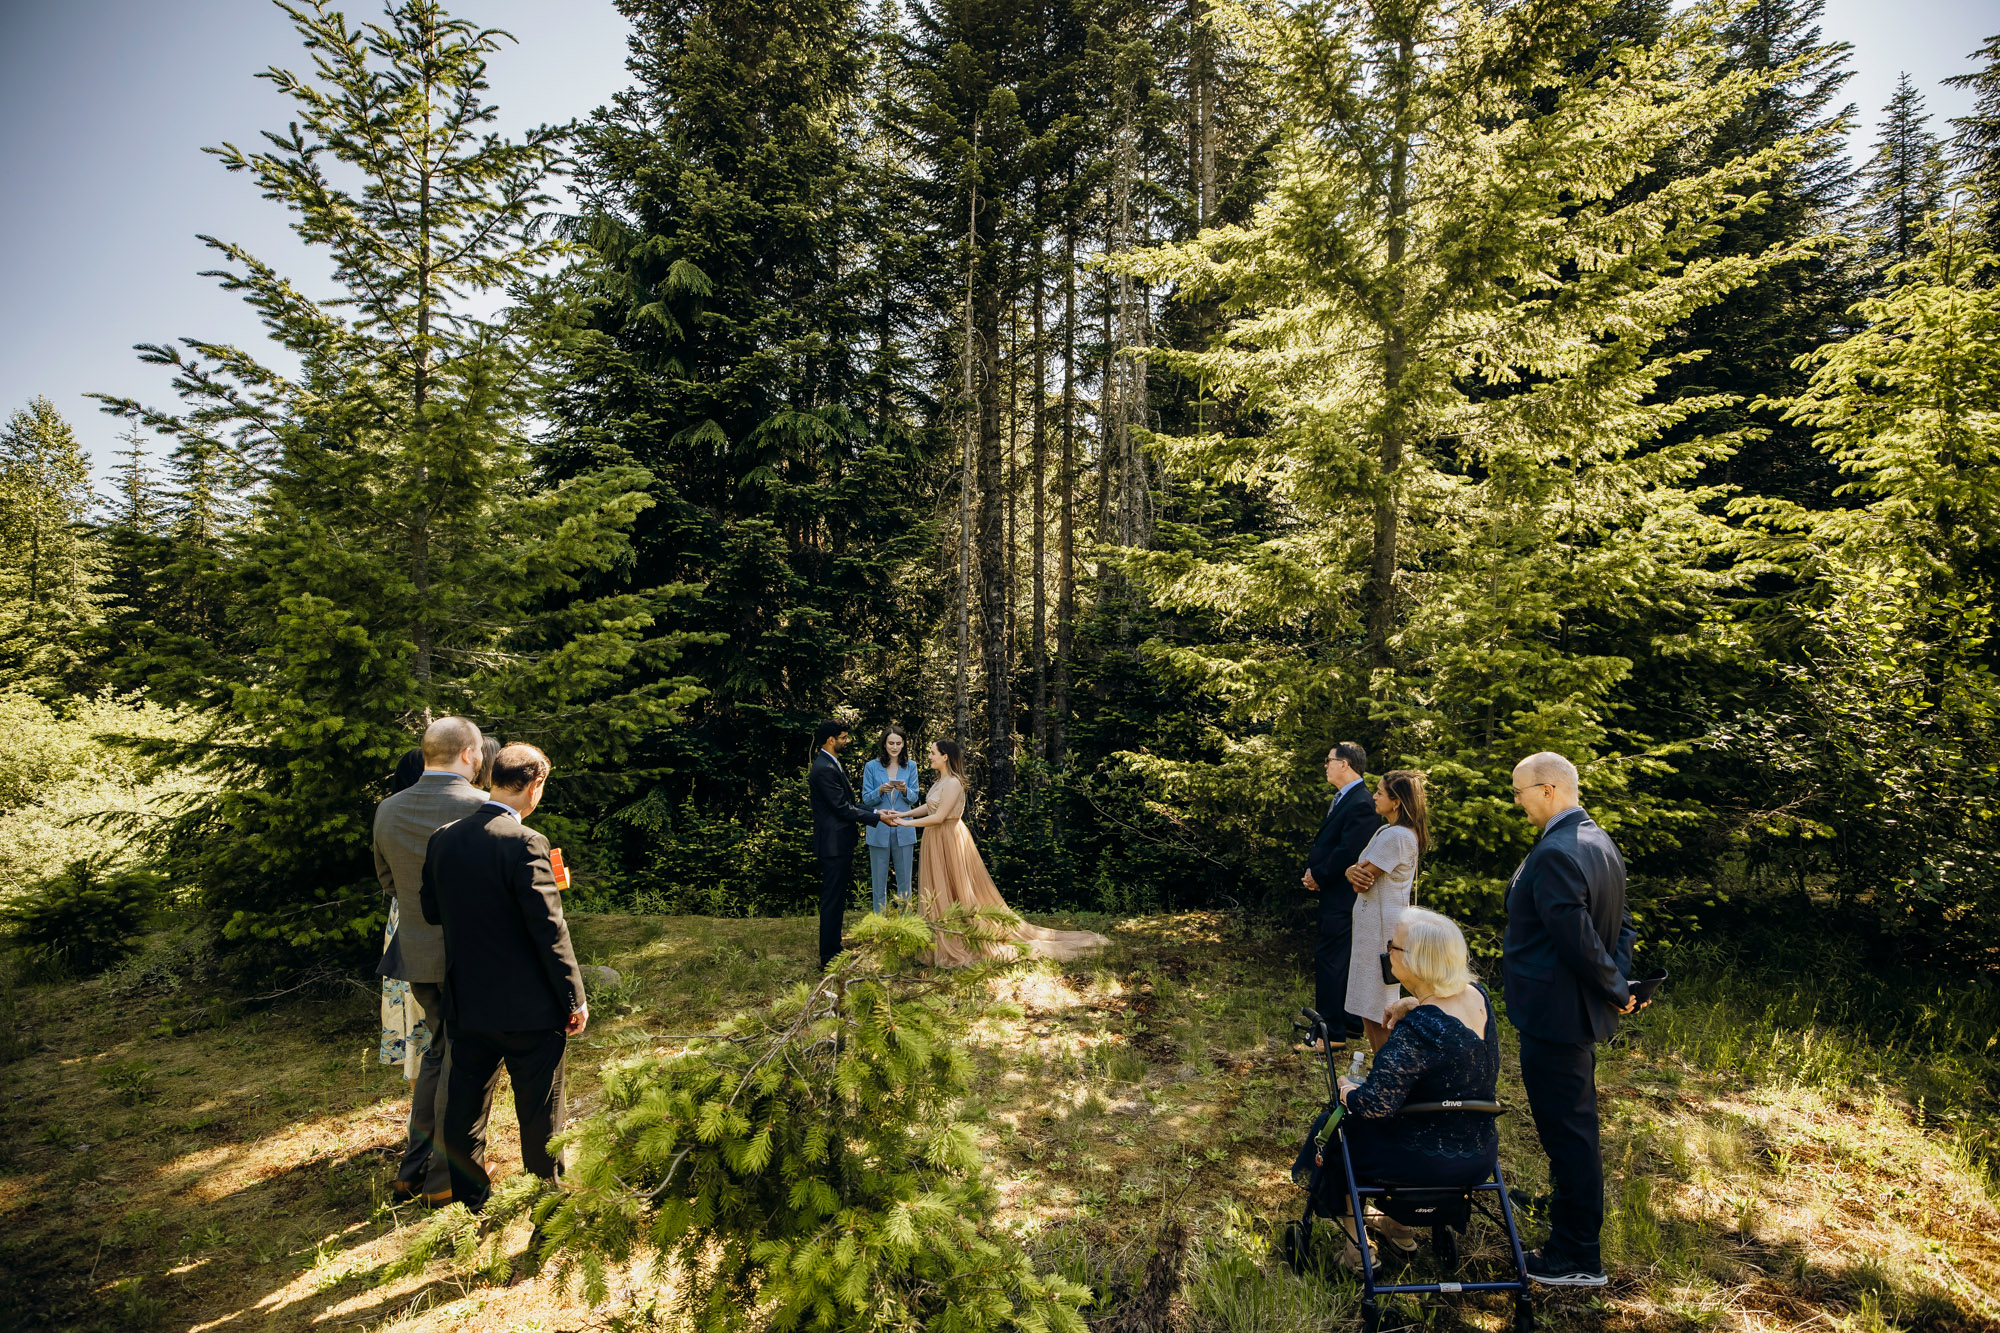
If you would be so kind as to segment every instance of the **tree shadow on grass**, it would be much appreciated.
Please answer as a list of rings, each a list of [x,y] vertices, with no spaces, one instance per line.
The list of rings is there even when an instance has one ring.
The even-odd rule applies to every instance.
[[[1833,1314],[1848,1316],[1862,1328],[1895,1329],[1905,1333],[2000,1333],[2000,1322],[1951,1293],[1923,1270],[1883,1255],[1836,1263],[1813,1253],[1796,1238],[1775,1236],[1718,1219],[1656,1206],[1649,1177],[1628,1177],[1609,1220],[1618,1240],[1610,1299],[1625,1308],[1633,1327],[1662,1328],[1720,1327],[1731,1315],[1754,1314],[1782,1326],[1798,1326]],[[1604,1326],[1586,1297],[1557,1294],[1548,1299],[1552,1327]]]
[[[382,1283],[379,1272],[429,1215],[411,1204],[391,1209],[374,1200],[395,1164],[395,1150],[380,1145],[301,1162],[168,1218],[160,1209],[129,1209],[123,1216],[69,1217],[63,1226],[37,1226],[31,1213],[24,1229],[0,1242],[0,1263],[8,1275],[0,1305],[0,1327],[12,1329],[277,1329],[310,1326],[335,1313],[342,1323],[376,1323],[408,1309],[457,1299],[482,1280],[464,1277],[444,1265],[404,1280]],[[89,1202],[48,1205],[88,1213]]]

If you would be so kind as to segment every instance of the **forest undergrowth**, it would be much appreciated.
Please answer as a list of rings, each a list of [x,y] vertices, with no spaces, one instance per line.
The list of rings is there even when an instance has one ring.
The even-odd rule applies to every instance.
[[[0,1116],[0,1328],[629,1330],[676,1327],[675,1274],[620,1270],[598,1309],[540,1279],[506,1287],[448,1257],[402,1275],[391,1267],[423,1228],[424,1214],[387,1201],[405,1102],[398,1072],[375,1063],[375,996],[357,984],[248,1003],[211,988],[200,938],[167,929],[118,970],[86,982],[10,976],[4,991]],[[2000,1330],[2000,1211],[1991,1155],[1999,1084],[1992,987],[1931,986],[1820,945],[1808,959],[1751,932],[1671,953],[1672,989],[1601,1056],[1611,1287],[1542,1299],[1546,1329]],[[1284,919],[1192,913],[1132,918],[1069,918],[1111,932],[1115,945],[1098,961],[1016,966],[990,983],[1003,1008],[973,1029],[974,1089],[959,1114],[974,1125],[994,1184],[998,1218],[1042,1264],[1097,1291],[1085,1314],[1098,1327],[1316,1331],[1352,1320],[1358,1292],[1339,1272],[1295,1276],[1271,1258],[1271,1236],[1300,1203],[1289,1162],[1320,1095],[1314,1067],[1289,1045],[1289,1016],[1310,994],[1300,933]],[[578,917],[579,950],[622,971],[619,987],[594,996],[591,1030],[572,1046],[571,1114],[592,1110],[602,1064],[657,1051],[806,976],[814,943],[808,918]],[[1399,1309],[1400,1321],[1444,1329],[1506,1327],[1504,1304],[1464,1298]],[[1519,1111],[1503,1120],[1503,1162],[1523,1189],[1546,1188],[1531,1126]],[[496,1174],[519,1170],[515,1123],[503,1093],[493,1115]],[[1494,1263],[1500,1238],[1474,1228],[1467,1263]],[[1521,1106],[1510,1045],[1500,1093]],[[517,1253],[528,1239],[522,1222],[502,1242]]]

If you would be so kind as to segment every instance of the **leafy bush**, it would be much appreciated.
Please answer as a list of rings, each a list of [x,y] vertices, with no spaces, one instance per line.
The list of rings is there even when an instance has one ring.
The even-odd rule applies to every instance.
[[[207,782],[190,771],[159,766],[142,756],[147,747],[193,737],[199,725],[194,718],[131,697],[106,694],[74,697],[58,707],[19,690],[0,690],[0,749],[10,760],[0,778],[0,886],[26,885],[79,857],[122,857],[138,836],[150,836],[158,818]]]
[[[670,1058],[644,1057],[606,1070],[604,1108],[565,1135],[572,1163],[562,1189],[518,1176],[489,1201],[483,1220],[492,1235],[510,1218],[532,1211],[560,1280],[580,1276],[588,1300],[605,1300],[609,1267],[641,1250],[691,1276],[686,1303],[703,1329],[790,1328],[1022,1329],[1082,1333],[1085,1287],[1040,1271],[1010,1235],[992,1225],[992,1193],[970,1129],[952,1114],[969,1081],[965,1028],[983,1009],[985,967],[917,976],[910,967],[932,947],[929,924],[915,918],[869,916],[856,931],[856,947],[817,983],[739,1017]],[[476,1242],[457,1208],[440,1215],[395,1271],[448,1249],[469,1263]],[[974,917],[967,932],[995,939],[996,925]]]
[[[156,912],[162,897],[162,879],[156,873],[138,868],[108,874],[100,863],[85,859],[71,862],[64,870],[40,883],[24,898],[8,905],[1,914],[16,944],[30,960],[45,966],[81,975],[98,973],[138,949],[141,931]]]

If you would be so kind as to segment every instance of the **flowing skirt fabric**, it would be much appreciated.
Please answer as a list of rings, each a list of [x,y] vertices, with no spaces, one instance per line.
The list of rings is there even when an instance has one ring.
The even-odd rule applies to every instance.
[[[990,877],[971,835],[960,819],[926,827],[918,866],[918,904],[921,915],[933,924],[936,941],[935,960],[938,966],[957,967],[988,959],[1007,959],[1021,957],[1024,944],[1027,956],[1067,960],[1101,949],[1110,941],[1092,931],[1057,931],[1029,924],[1011,912]],[[970,939],[964,919],[947,920],[956,908],[967,917],[980,912],[1006,914],[1001,939]]]

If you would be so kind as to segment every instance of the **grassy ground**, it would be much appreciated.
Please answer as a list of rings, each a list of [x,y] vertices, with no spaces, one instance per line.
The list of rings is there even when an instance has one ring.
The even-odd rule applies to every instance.
[[[402,1134],[404,1084],[376,1061],[374,996],[360,989],[232,1011],[201,990],[199,954],[164,936],[139,963],[93,982],[12,986],[0,1042],[0,1328],[570,1330],[670,1326],[671,1292],[629,1271],[595,1312],[539,1281],[499,1288],[445,1260],[407,1279],[381,1279],[424,1218],[384,1200]],[[1976,1148],[1855,1037],[1764,1008],[1747,1020],[1722,989],[1695,986],[1642,1017],[1600,1064],[1610,1198],[1610,1289],[1544,1299],[1545,1328],[2000,1330],[2000,1217]],[[1288,1165],[1319,1097],[1313,1069],[1287,1043],[1287,1017],[1308,994],[1300,941],[1281,928],[1212,914],[1105,920],[1115,948],[1092,963],[1022,966],[998,984],[1024,1015],[981,1025],[979,1091],[964,1112],[982,1131],[1006,1222],[1050,1262],[1103,1290],[1100,1316],[1132,1293],[1163,1220],[1183,1218],[1191,1232],[1187,1280],[1172,1321],[1193,1329],[1319,1330],[1354,1314],[1352,1282],[1290,1275],[1268,1258],[1272,1232],[1298,1204]],[[591,1109],[599,1063],[654,1049],[805,976],[813,949],[812,921],[597,916],[573,922],[581,951],[626,972],[619,994],[596,996],[591,1031],[572,1047],[571,1112]],[[1402,1308],[1401,1318],[1445,1328],[1506,1328],[1504,1304],[1467,1298]],[[1524,1187],[1542,1187],[1542,1163],[1523,1115],[1503,1120],[1503,1159]],[[495,1109],[495,1174],[519,1169],[512,1110]],[[1470,1265],[1491,1262],[1498,1238],[1475,1228]],[[1510,1049],[1502,1100],[1520,1103]]]

